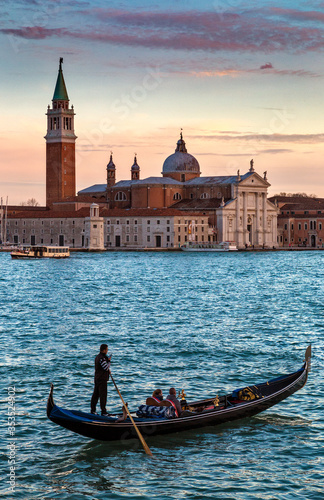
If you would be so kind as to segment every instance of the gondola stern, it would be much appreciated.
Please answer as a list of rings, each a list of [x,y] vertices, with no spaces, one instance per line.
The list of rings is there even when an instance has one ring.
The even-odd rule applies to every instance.
[[[306,350],[305,355],[305,361],[308,373],[310,371],[311,367],[311,344],[309,344]]]
[[[49,394],[47,402],[47,415],[49,419],[50,417],[50,415],[55,405],[54,401],[53,396],[54,385],[51,383],[50,393]]]

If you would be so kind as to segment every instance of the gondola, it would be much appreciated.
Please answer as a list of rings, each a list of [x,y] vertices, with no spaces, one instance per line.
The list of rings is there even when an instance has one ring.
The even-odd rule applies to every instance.
[[[231,394],[187,403],[182,400],[182,405],[187,408],[180,417],[170,419],[158,417],[137,417],[134,411],[133,417],[139,430],[145,437],[155,435],[165,434],[217,425],[255,415],[281,402],[303,387],[306,383],[310,368],[311,354],[311,346],[308,346],[305,355],[305,362],[300,369],[292,373],[258,384],[234,390]],[[61,408],[55,405],[53,397],[53,385],[52,383],[47,404],[47,415],[50,420],[63,427],[88,438],[106,441],[124,440],[138,437],[129,417],[122,421],[119,415],[100,416],[89,413]]]

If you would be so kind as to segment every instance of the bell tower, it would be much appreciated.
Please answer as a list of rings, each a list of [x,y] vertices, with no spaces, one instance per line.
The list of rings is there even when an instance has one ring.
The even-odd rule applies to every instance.
[[[63,58],[60,58],[58,75],[52,101],[52,107],[48,106],[47,113],[47,133],[45,137],[46,141],[46,206],[51,207],[54,202],[63,201],[70,197],[75,196],[75,142],[77,137],[74,132],[74,108],[69,106],[69,101],[62,70]]]

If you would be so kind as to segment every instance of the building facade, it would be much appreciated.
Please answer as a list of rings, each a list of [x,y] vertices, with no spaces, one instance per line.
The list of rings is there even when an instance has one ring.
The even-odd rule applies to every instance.
[[[119,249],[151,249],[162,248],[166,249],[177,248],[189,241],[199,242],[208,240],[208,216],[201,213],[184,213],[175,209],[157,210],[112,210],[101,208],[95,203],[89,208],[84,208],[74,213],[68,212],[46,211],[42,214],[38,212],[15,212],[8,216],[6,232],[7,236],[7,241],[17,245],[55,245],[92,250]]]
[[[292,196],[277,196],[270,199],[277,204],[279,209],[278,224],[278,243],[280,247],[324,248],[324,199],[320,198],[316,198]]]

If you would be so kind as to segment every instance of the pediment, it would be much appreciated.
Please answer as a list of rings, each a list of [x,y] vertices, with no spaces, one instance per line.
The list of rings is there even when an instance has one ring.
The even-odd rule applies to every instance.
[[[249,173],[242,177],[241,181],[239,182],[239,186],[256,187],[262,187],[266,188],[270,186],[270,183],[262,177],[256,172],[250,173],[249,171]]]

